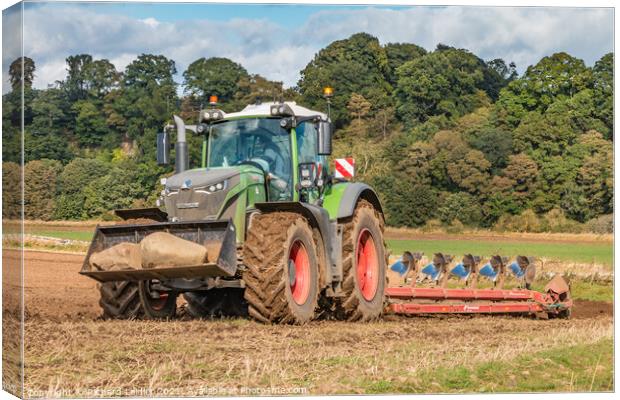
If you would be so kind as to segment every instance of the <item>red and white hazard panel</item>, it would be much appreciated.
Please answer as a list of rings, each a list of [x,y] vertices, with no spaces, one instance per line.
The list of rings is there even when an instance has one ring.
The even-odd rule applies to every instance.
[[[354,158],[344,158],[340,159],[334,159],[335,167],[335,177],[337,178],[350,179],[354,177],[355,163]]]

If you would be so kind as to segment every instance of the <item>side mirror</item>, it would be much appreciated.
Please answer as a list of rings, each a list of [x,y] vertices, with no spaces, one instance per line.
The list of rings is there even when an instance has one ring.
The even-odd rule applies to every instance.
[[[170,162],[170,136],[169,132],[165,131],[157,133],[157,161],[158,165],[168,165]]]
[[[317,147],[318,147],[317,151],[318,155],[332,155],[332,136],[333,126],[331,122],[324,121],[320,121],[318,124],[317,135],[318,133]]]

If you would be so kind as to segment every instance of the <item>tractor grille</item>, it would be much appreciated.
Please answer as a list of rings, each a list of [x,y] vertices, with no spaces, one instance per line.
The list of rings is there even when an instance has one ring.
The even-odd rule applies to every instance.
[[[188,221],[210,219],[216,219],[229,191],[239,183],[239,177],[234,177],[229,180],[225,189],[210,193],[206,187],[200,187],[174,190],[169,192],[165,197],[166,210],[170,218],[175,218],[180,221]]]

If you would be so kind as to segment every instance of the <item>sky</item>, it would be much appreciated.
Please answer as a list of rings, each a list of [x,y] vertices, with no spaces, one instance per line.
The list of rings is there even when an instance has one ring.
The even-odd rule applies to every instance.
[[[36,62],[34,86],[40,89],[66,76],[65,57],[82,52],[110,60],[120,71],[141,53],[162,54],[176,62],[178,72],[174,79],[182,84],[182,73],[192,61],[202,57],[226,57],[241,64],[251,73],[257,73],[269,79],[284,82],[286,87],[294,86],[300,78],[299,73],[319,50],[333,41],[346,38],[357,32],[367,32],[377,37],[382,44],[393,42],[411,42],[431,51],[440,43],[469,50],[484,60],[502,58],[508,62],[514,61],[520,73],[547,55],[563,51],[582,59],[590,66],[603,55],[613,50],[613,10],[608,8],[412,6],[260,5],[130,3],[24,3],[24,53]],[[8,66],[19,52],[19,14],[10,9],[3,12],[3,78],[6,83]]]

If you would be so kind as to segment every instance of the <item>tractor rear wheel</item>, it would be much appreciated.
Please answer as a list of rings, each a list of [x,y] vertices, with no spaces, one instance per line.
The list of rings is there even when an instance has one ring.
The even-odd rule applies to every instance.
[[[247,304],[244,298],[243,289],[239,288],[221,288],[205,291],[184,293],[183,296],[187,303],[187,311],[193,318],[208,318],[245,317],[248,315],[247,308]]]
[[[358,204],[352,218],[344,224],[343,237],[343,286],[344,295],[339,302],[339,318],[353,321],[359,320],[366,321],[378,318],[383,311],[385,296],[387,255],[383,237],[384,224],[383,217],[369,202],[362,200]]]
[[[290,323],[303,324],[315,318],[319,292],[319,269],[317,255],[312,230],[305,219],[298,214],[287,212],[276,212],[265,214],[257,214],[252,218],[244,246],[243,257],[246,270],[242,273],[246,286],[244,297],[248,304],[248,314],[255,319],[267,323]]]
[[[144,314],[140,301],[138,284],[135,282],[123,281],[103,283],[99,285],[100,295],[100,299],[99,303],[103,311],[102,317],[105,319],[134,319],[142,317]]]

